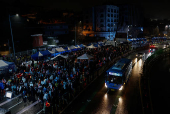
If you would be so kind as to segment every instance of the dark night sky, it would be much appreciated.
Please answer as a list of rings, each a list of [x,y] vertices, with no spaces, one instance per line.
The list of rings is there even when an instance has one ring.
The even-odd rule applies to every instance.
[[[161,19],[166,18],[170,18],[170,11],[169,4],[168,0],[161,0],[161,3],[159,0],[159,2],[155,0],[19,0],[22,2],[27,4],[36,5],[48,8],[69,9],[67,10],[81,11],[81,9],[88,6],[90,7],[96,5],[100,5],[107,1],[115,4],[128,3],[132,4],[136,4],[141,5],[144,11],[145,17],[157,18]],[[1,0],[3,1],[10,2],[16,0]]]

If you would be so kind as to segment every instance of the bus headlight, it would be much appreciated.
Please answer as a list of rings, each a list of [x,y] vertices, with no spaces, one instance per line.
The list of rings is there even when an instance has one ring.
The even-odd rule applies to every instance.
[[[105,86],[107,89],[107,84],[105,82]]]
[[[123,86],[121,86],[119,90],[122,90],[123,88]]]

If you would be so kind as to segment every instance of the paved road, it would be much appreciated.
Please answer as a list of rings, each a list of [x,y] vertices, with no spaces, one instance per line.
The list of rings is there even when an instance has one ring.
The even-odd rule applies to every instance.
[[[140,75],[142,68],[143,62],[147,57],[149,52],[149,48],[148,50],[144,50],[140,52],[145,52],[146,54],[144,58],[136,58],[136,53],[133,53],[129,56],[126,58],[132,59],[134,65],[133,68],[130,79],[128,83],[125,87],[122,92],[118,91],[115,91],[107,93],[107,90],[104,85],[104,74],[103,74],[99,77],[84,91],[66,108],[63,113],[64,114],[110,114],[111,109],[114,113],[119,114],[123,113],[124,114],[142,114],[142,105],[140,95],[140,79],[141,75]],[[10,109],[12,113],[13,114],[15,114],[19,112],[24,112],[21,114],[36,114],[43,109],[40,107],[40,103],[34,103],[37,101],[29,101],[28,99],[26,103],[23,102],[22,98],[18,98],[2,105],[0,105],[0,108]],[[1,103],[6,101],[8,99],[4,99],[4,101],[0,102]],[[38,113],[41,114],[42,112]]]
[[[69,106],[67,108],[63,113],[64,114],[110,114],[111,109],[112,110],[117,114],[123,113],[126,114],[133,114],[139,113],[137,114],[142,114],[142,106],[141,104],[139,84],[141,70],[142,70],[143,61],[146,57],[147,58],[149,52],[149,48],[148,50],[141,51],[146,53],[145,58],[141,59],[142,58],[136,58],[136,53],[133,53],[129,56],[126,58],[132,59],[134,65],[130,79],[128,83],[122,92],[120,94],[120,91],[116,91],[107,93],[107,90],[104,85],[104,74],[96,79],[77,99]]]
[[[40,109],[41,111],[40,103],[39,103],[35,100],[29,99],[29,98],[25,101],[27,102],[24,102],[22,97],[20,96],[15,96],[14,98],[10,99],[4,98],[0,103],[0,108],[8,110],[10,110],[11,114],[18,114],[16,113],[21,114],[21,113],[24,114],[36,114]]]

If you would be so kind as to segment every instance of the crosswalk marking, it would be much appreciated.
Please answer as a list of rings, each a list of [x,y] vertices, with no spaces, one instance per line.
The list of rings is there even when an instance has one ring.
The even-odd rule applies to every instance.
[[[6,101],[1,103],[0,106],[1,106],[17,98],[20,96],[21,96],[21,94],[11,99],[9,99]]]
[[[22,103],[22,101],[14,105],[7,110],[9,110],[21,103]]]
[[[26,107],[17,113],[15,114],[20,114],[31,108],[33,106],[39,103],[39,101],[37,101],[32,104]]]

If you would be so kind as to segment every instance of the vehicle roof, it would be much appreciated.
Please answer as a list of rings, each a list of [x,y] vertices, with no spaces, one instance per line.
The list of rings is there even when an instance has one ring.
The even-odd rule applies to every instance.
[[[132,60],[130,59],[123,58],[121,59],[117,62],[110,68],[105,72],[111,72],[120,73],[124,72],[125,69],[129,64]]]

